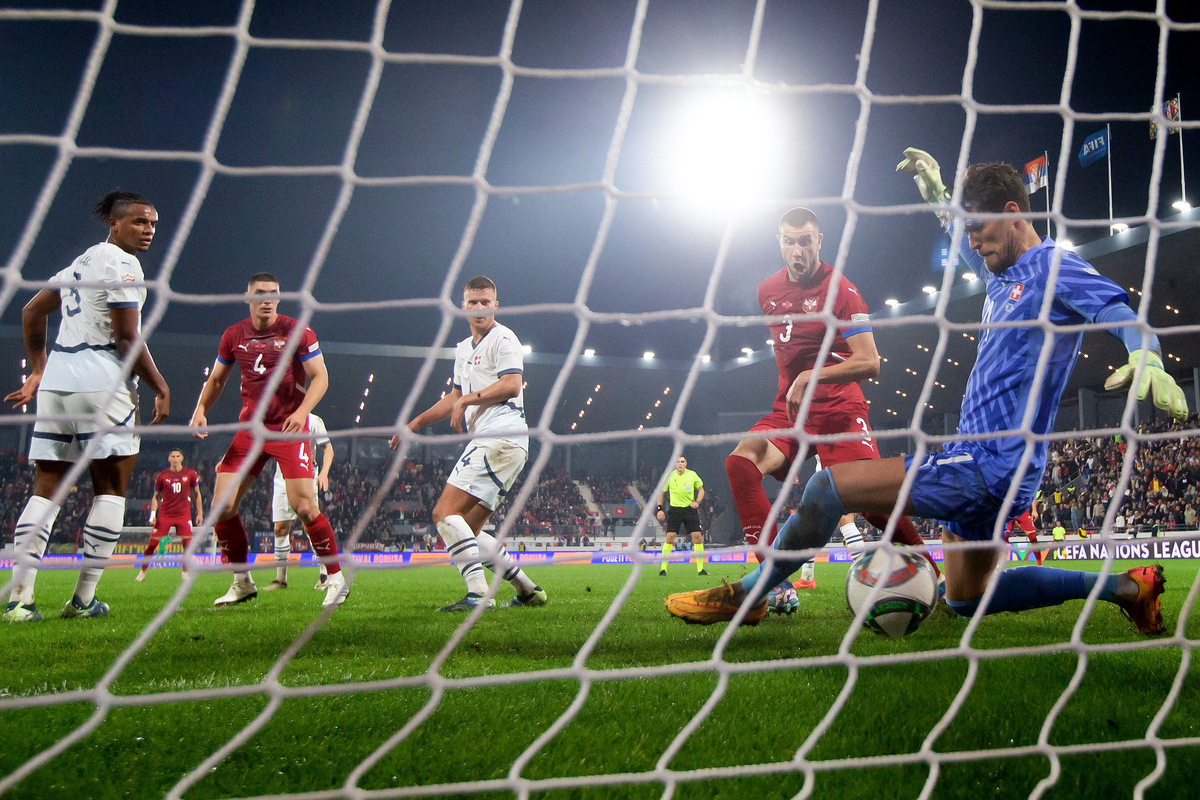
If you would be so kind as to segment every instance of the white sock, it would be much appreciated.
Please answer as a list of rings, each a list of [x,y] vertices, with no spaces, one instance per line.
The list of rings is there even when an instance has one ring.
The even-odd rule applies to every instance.
[[[96,586],[103,572],[104,566],[112,554],[122,531],[126,498],[110,495],[100,495],[95,497],[83,531],[83,558],[75,594],[82,606],[88,606],[94,598]]]
[[[527,595],[536,589],[536,585],[522,570],[503,545],[499,544],[492,535],[486,532],[480,532],[476,537],[484,562],[492,571],[500,574],[522,595]]]
[[[844,544],[851,553],[856,555],[864,549],[863,537],[857,526],[853,523],[848,523],[840,528]]]
[[[287,565],[291,550],[291,535],[289,533],[282,536],[274,536],[274,552],[277,563],[276,580],[286,583],[287,569]]]
[[[813,581],[815,578],[815,567],[813,561],[808,561],[802,565],[800,572],[800,579],[806,581]]]
[[[34,587],[41,558],[45,551],[52,526],[60,510],[59,506],[44,498],[34,495],[28,500],[15,526],[14,549],[13,584],[9,599],[26,605],[34,603]]]
[[[463,517],[456,514],[445,518],[436,526],[446,546],[447,552],[466,583],[468,592],[482,596],[487,593],[488,585],[484,569],[479,557],[479,545],[474,533]]]

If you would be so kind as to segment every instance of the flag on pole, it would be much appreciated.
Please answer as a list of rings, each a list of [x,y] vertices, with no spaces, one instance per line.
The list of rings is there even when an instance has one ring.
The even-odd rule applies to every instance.
[[[1022,172],[1022,178],[1027,194],[1031,195],[1040,189],[1048,186],[1047,173],[1047,160],[1045,154],[1026,164]]]
[[[1108,139],[1107,128],[1096,132],[1085,139],[1078,155],[1081,166],[1086,166],[1108,155]]]
[[[1180,106],[1179,99],[1177,96],[1162,104],[1162,115],[1169,121],[1177,122],[1180,121]],[[1159,126],[1157,122],[1152,120],[1150,123],[1150,138],[1155,139],[1158,133]],[[1166,130],[1168,135],[1174,134],[1180,132],[1178,127],[1167,126]]]

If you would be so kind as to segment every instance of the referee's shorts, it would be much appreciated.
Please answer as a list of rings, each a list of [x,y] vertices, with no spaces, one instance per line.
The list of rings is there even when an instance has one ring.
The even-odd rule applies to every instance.
[[[701,531],[700,520],[698,510],[690,507],[672,507],[668,509],[666,516],[666,533],[683,533],[688,534]]]

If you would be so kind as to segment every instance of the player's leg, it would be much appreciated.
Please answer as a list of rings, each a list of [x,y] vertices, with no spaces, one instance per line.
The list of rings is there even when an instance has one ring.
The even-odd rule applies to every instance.
[[[325,599],[321,602],[324,606],[341,605],[348,595],[349,589],[339,560],[336,536],[328,520],[318,507],[311,476],[289,477],[288,471],[284,469],[288,503],[298,516],[310,541],[314,552],[325,567],[327,574]]]
[[[265,459],[259,458],[253,469],[239,480],[236,472],[246,452],[234,453],[235,446],[240,446],[238,439],[242,433],[235,435],[234,443],[218,465],[213,490],[213,499],[209,514],[217,516],[212,527],[223,559],[234,567],[233,580],[229,590],[214,601],[214,605],[220,606],[240,603],[257,597],[257,589],[248,568],[249,550],[249,538],[239,514],[240,504],[256,480]]]
[[[291,539],[292,522],[298,517],[289,505],[285,481],[277,468],[273,475],[272,513],[274,548],[276,563],[276,577],[263,591],[287,588],[287,564],[292,550]]]
[[[771,508],[771,503],[762,485],[764,476],[786,470],[790,462],[788,456],[780,446],[782,442],[794,446],[794,440],[743,439],[726,459],[725,465],[733,499],[746,542],[750,546],[758,544]],[[771,428],[777,426],[769,415],[755,425],[755,429],[764,424]],[[772,541],[774,533],[768,530],[767,542]],[[755,551],[755,558],[761,561],[761,554]]]
[[[144,551],[141,567],[135,575],[135,580],[139,582],[143,581],[149,566],[149,562],[157,550],[164,535],[169,531],[170,521],[160,515],[156,518],[154,526],[151,531],[148,544]]]
[[[489,533],[481,529],[493,512],[481,501],[465,514],[465,519],[474,532],[483,564],[493,572],[502,576],[516,590],[516,597],[506,603],[504,607],[543,606],[547,601],[547,593],[524,572],[502,543]]]
[[[42,616],[36,607],[34,593],[38,567],[47,545],[51,529],[61,508],[51,500],[71,465],[70,461],[38,460],[35,464],[35,477],[33,491],[17,520],[14,533],[14,552],[12,576],[12,586],[3,616],[4,621],[15,622],[42,620]],[[36,438],[32,449],[38,447]]]
[[[466,518],[479,503],[479,499],[455,485],[447,483],[432,512],[432,519],[446,547],[447,552],[464,581],[467,591],[465,597],[456,603],[445,606],[440,610],[457,611],[468,611],[480,602],[485,602],[489,608],[494,607],[494,600],[486,599],[488,584],[480,554],[478,540]]]
[[[181,567],[181,579],[186,580],[188,574],[187,565],[193,533],[192,521],[189,519],[179,523],[176,527],[176,531],[179,535],[182,543],[183,552],[180,559]]]
[[[95,589],[103,573],[104,567],[114,551],[123,527],[127,486],[136,461],[136,453],[131,455],[112,455],[89,464],[94,493],[93,503],[83,528],[83,554],[80,572],[73,597],[62,609],[62,617],[100,617],[108,615],[108,606],[95,598]]]
[[[704,550],[703,533],[697,523],[695,530],[691,530],[691,539],[695,555],[697,574],[700,576],[708,576],[709,574],[706,569],[706,560],[704,556]]]
[[[673,508],[667,512],[665,540],[661,550],[659,576],[666,576],[669,558],[674,546],[677,536],[677,529],[679,525],[679,521],[674,515]]]

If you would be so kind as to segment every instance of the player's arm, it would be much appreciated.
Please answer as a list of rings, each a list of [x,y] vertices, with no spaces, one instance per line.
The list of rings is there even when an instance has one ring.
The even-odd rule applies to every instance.
[[[406,425],[410,432],[416,433],[422,428],[442,421],[449,418],[453,410],[455,404],[462,395],[461,391],[456,385],[452,390],[427,409],[419,414]],[[394,435],[389,442],[389,448],[396,451],[399,447],[400,439],[399,435]]]
[[[845,337],[852,354],[842,362],[823,366],[816,374],[817,383],[852,383],[876,377],[879,373],[881,361],[872,332],[866,330]],[[807,386],[813,379],[815,370],[806,370],[797,375],[786,396],[786,410],[789,420],[794,420],[799,408]]]
[[[149,517],[149,525],[154,526],[156,519],[157,510],[160,504],[161,493],[157,488],[153,494],[150,502]]]
[[[455,430],[460,432],[464,431],[464,419],[468,406],[479,406],[481,410],[491,406],[501,404],[518,396],[522,390],[523,373],[517,372],[513,372],[500,376],[498,380],[481,390],[460,396],[454,403],[451,416],[451,427]]]
[[[1128,362],[1114,371],[1105,382],[1104,388],[1108,391],[1123,389],[1132,385],[1137,369],[1142,367],[1135,398],[1141,403],[1150,394],[1156,407],[1170,412],[1175,421],[1184,421],[1188,415],[1188,408],[1185,394],[1172,377],[1164,370],[1161,355],[1161,347],[1157,336],[1151,332],[1144,338],[1141,327],[1114,327],[1108,329],[1109,333],[1122,341],[1128,352]],[[1138,322],[1137,314],[1122,300],[1113,300],[1095,315],[1094,321],[1104,323]]]
[[[192,500],[195,510],[195,524],[199,526],[203,518],[203,507],[202,496],[198,485],[193,485],[192,492]]]
[[[665,520],[665,511],[670,508],[670,496],[669,489],[664,487],[661,495],[659,499],[659,503],[656,512],[656,517],[661,521]]]
[[[43,288],[26,304],[22,311],[22,329],[29,368],[29,372],[21,388],[6,395],[5,402],[12,403],[14,408],[34,401],[46,364],[46,341],[47,317],[61,306],[59,293]]]
[[[284,432],[300,432],[305,429],[309,415],[319,402],[327,391],[329,382],[327,369],[322,355],[318,353],[302,361],[307,380],[308,386],[303,399],[297,409],[285,419],[281,429]]]
[[[170,398],[169,386],[158,370],[147,346],[143,343],[133,363],[132,372],[150,387],[155,394],[154,415],[150,424],[159,424],[166,421],[169,414]],[[128,306],[123,304],[115,307],[110,306],[109,312],[116,352],[123,361],[127,357],[136,344],[139,333],[139,310],[136,305]]]
[[[705,496],[705,492],[702,484],[697,484],[697,494],[692,504],[691,503],[692,508],[698,509]]]
[[[219,398],[231,373],[233,362],[226,363],[218,357],[202,389],[189,426],[195,429],[193,436],[200,439],[206,438],[208,434],[203,430],[207,425],[206,413]]]
[[[329,485],[329,480],[328,476],[333,462],[334,454],[334,447],[330,441],[325,441],[322,446],[322,456],[320,470],[317,478],[318,486],[321,491],[328,491]]]

